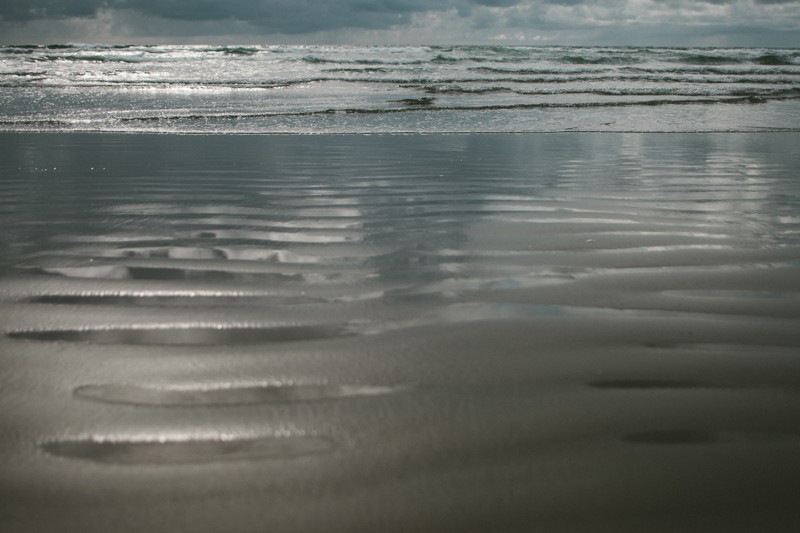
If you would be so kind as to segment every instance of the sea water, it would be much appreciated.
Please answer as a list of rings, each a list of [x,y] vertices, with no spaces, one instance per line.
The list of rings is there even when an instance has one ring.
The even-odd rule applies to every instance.
[[[800,50],[776,49],[454,46],[258,46],[242,47],[176,46],[30,45],[0,47],[0,130],[204,132],[225,133],[531,132],[574,131],[732,131],[797,130],[800,124]]]

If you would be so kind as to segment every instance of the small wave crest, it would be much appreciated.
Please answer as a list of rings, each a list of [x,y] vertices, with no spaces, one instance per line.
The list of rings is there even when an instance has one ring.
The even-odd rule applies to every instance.
[[[215,49],[215,51],[230,55],[247,56],[252,56],[258,53],[259,49],[255,48],[243,47],[222,47]]]
[[[565,55],[558,58],[556,62],[569,64],[586,65],[621,65],[639,63],[643,60],[642,59],[629,55],[588,56],[582,55]]]
[[[677,62],[692,65],[721,65],[740,64],[745,62],[744,58],[725,55],[698,53],[679,54],[676,59]]]
[[[772,54],[767,54],[757,57],[754,62],[761,65],[779,66],[780,65],[794,65],[798,63],[798,58],[800,58],[800,53],[797,53],[788,55],[774,53]]]

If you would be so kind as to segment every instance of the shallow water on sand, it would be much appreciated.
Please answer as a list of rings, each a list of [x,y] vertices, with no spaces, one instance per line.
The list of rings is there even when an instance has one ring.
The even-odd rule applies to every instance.
[[[800,180],[800,134],[591,134],[364,136],[224,136],[0,134],[0,399],[4,431],[0,440],[0,514],[13,531],[470,531],[789,531],[799,517],[794,496],[800,489]]]

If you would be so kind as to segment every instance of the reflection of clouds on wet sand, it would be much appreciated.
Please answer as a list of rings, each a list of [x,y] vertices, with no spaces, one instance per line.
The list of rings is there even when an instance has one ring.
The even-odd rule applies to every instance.
[[[128,532],[146,522],[152,531],[356,531],[527,530],[636,532],[711,521],[726,531],[747,531],[769,511],[771,531],[793,522],[794,507],[780,503],[796,484],[800,439],[796,426],[800,302],[795,143],[771,144],[757,136],[624,134],[542,136],[138,138],[104,147],[105,156],[117,153],[119,174],[94,182],[69,166],[49,186],[30,191],[27,211],[2,211],[4,266],[0,274],[1,351],[6,372],[0,392],[9,433],[0,442],[5,458],[2,509],[16,531],[49,530],[78,519],[91,532],[112,521]],[[63,138],[91,164],[97,148],[74,137]],[[3,196],[18,194],[28,176],[12,174]],[[49,513],[22,513],[34,502]],[[59,179],[82,189],[74,196]]]

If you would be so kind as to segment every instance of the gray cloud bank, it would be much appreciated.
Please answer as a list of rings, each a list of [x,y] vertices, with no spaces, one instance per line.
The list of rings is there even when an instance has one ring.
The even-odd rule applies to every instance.
[[[343,0],[339,1],[323,0],[0,0],[0,40],[7,42],[67,41],[96,42],[170,42],[215,41],[401,43],[471,43],[475,42],[581,44],[796,46],[800,41],[800,0]]]

